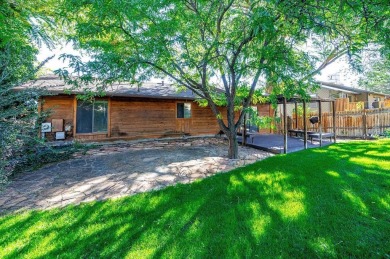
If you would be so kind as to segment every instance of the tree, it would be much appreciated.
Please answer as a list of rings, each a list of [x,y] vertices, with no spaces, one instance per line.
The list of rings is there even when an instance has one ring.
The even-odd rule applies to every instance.
[[[378,28],[383,25],[385,15],[380,7],[386,7],[385,1],[378,1],[371,5],[361,1],[299,1],[203,0],[153,0],[125,1],[87,0],[63,0],[59,8],[68,25],[67,35],[80,48],[88,51],[93,60],[84,64],[77,57],[67,56],[79,77],[78,82],[98,84],[102,87],[114,81],[141,82],[153,76],[168,77],[177,84],[190,89],[206,101],[216,117],[219,126],[229,139],[229,158],[237,158],[238,152],[236,133],[243,119],[248,106],[254,101],[253,97],[259,84],[260,77],[266,79],[268,88],[272,90],[272,97],[283,93],[287,98],[297,93],[306,98],[306,89],[314,84],[312,77],[341,56],[348,54],[352,60],[362,47],[369,41],[368,26]],[[319,52],[308,51],[308,41],[314,47],[325,47]],[[65,71],[57,72],[73,83],[72,75]],[[223,104],[227,110],[226,114],[219,114],[217,106]]]
[[[374,91],[387,94],[390,94],[390,58],[378,58],[372,61],[366,65],[368,66],[365,70],[362,76],[359,80],[359,86],[368,90]]]
[[[26,151],[26,145],[36,140],[37,132],[36,123],[39,116],[37,110],[37,100],[42,92],[38,89],[30,89],[22,91],[14,91],[14,87],[18,86],[33,78],[44,62],[41,65],[36,63],[37,45],[43,42],[50,43],[49,38],[42,26],[47,25],[47,17],[43,15],[46,11],[48,7],[40,1],[31,2],[27,3],[23,1],[2,1],[0,4],[0,143],[1,147],[0,152],[0,186],[4,183],[11,172],[16,160],[15,155],[19,153],[25,155]]]

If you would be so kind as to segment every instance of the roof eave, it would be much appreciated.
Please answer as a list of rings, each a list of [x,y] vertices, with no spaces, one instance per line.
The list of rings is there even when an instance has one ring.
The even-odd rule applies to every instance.
[[[110,97],[115,97],[134,98],[142,98],[146,99],[147,98],[151,99],[178,100],[194,100],[199,99],[195,97],[177,96],[161,96],[145,95],[133,94],[113,93],[105,93],[105,95],[103,96]],[[52,90],[48,92],[54,95],[73,95],[84,94],[84,92],[80,91],[73,91],[69,94],[64,92],[65,91],[57,90]]]

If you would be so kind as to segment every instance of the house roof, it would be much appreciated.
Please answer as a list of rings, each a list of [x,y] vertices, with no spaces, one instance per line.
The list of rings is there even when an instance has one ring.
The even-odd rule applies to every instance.
[[[106,96],[125,97],[156,98],[157,99],[189,99],[193,100],[198,97],[190,90],[179,91],[175,85],[168,83],[162,83],[149,82],[143,83],[140,87],[123,82],[119,82],[108,86],[105,90]],[[72,86],[67,84],[56,75],[47,75],[26,83],[21,86],[15,88],[15,90],[37,87],[45,88],[49,92],[53,94],[64,94],[67,89],[71,91],[72,94],[83,94],[83,89],[72,90]]]
[[[357,88],[355,88],[343,85],[330,82],[328,82],[318,81],[318,83],[322,86],[320,87],[326,88],[332,90],[340,91],[348,93],[357,94],[367,93],[372,94],[376,94],[385,96],[386,94],[375,92]]]
[[[144,98],[167,99],[194,100],[199,97],[190,90],[186,89],[178,92],[178,88],[174,85],[170,83],[149,82],[143,83],[140,87],[124,82],[117,82],[107,87],[105,90],[106,96],[119,97],[133,97]],[[72,89],[72,86],[67,84],[56,75],[46,75],[15,88],[17,90],[35,87],[39,87],[44,88],[52,94],[64,94],[68,88],[72,94],[82,94],[84,89]],[[386,94],[379,93],[351,87],[329,82],[318,81],[322,88],[356,94],[367,93],[384,95]],[[318,99],[312,97],[312,102]]]

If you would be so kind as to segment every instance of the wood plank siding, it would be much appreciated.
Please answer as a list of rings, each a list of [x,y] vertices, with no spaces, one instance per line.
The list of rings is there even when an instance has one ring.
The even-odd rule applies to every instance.
[[[41,99],[39,107],[40,107],[39,112],[45,112],[49,115],[45,122],[52,122],[52,120],[56,120],[60,119],[64,120],[63,123],[64,126],[70,125],[73,126],[74,124],[74,112],[75,114],[74,105],[74,96],[65,96],[47,96]],[[55,139],[55,132],[50,133],[45,133],[45,138],[51,141]],[[73,127],[72,130],[66,133],[66,138],[72,138],[74,135]],[[39,133],[40,138],[43,133]]]
[[[166,133],[175,131],[175,122],[176,116],[175,105],[176,105],[175,101],[167,100],[154,101],[140,100],[142,101],[134,100],[123,100],[111,99],[111,137],[139,138],[158,137]]]
[[[259,104],[261,105],[257,105],[258,113],[259,116],[262,117],[274,117],[275,110],[274,110],[270,104]],[[271,124],[268,128],[264,128],[259,130],[259,133],[267,134],[274,133],[274,130]]]
[[[220,130],[216,119],[214,115],[209,107],[201,107],[195,103],[194,103],[192,111],[193,116],[191,122],[191,131],[190,133],[195,135],[210,134],[215,134],[219,132]],[[219,107],[221,108],[218,109],[221,113],[224,119],[225,123],[227,123],[226,116],[226,108]]]
[[[72,125],[72,131],[67,136],[73,135],[76,139],[83,140],[131,139],[154,138],[169,137],[180,136],[184,134],[193,135],[201,135],[218,134],[219,128],[216,119],[209,107],[200,107],[197,103],[190,100],[186,101],[165,99],[112,97],[100,99],[108,101],[108,111],[107,132],[101,133],[86,133],[80,134],[75,132],[76,124],[77,105],[74,96],[62,95],[45,97],[42,106],[42,111],[46,111],[51,108],[51,114],[47,121],[51,123],[51,119],[64,119],[66,124]],[[191,103],[191,118],[177,118],[177,103]],[[226,117],[226,108],[220,108],[222,115]]]
[[[65,123],[65,124],[69,123],[73,124],[73,116],[74,118],[73,109],[74,109],[73,105],[74,97],[72,96],[46,96],[48,97],[44,97],[44,99],[42,103],[42,111],[49,112],[50,116],[50,120],[48,121],[51,121],[51,119],[64,119]]]

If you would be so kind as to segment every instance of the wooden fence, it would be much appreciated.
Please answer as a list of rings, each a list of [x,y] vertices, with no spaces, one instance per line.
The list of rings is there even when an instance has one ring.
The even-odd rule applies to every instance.
[[[335,100],[336,111],[359,111],[364,109],[364,102],[350,102],[348,98],[339,98]]]
[[[365,102],[361,101],[357,102],[350,102],[348,98],[339,98],[335,100],[336,111],[359,111],[364,109],[365,107]],[[387,99],[383,101],[374,102],[376,106],[376,108],[390,108],[390,99]],[[371,103],[367,105],[370,107],[371,107],[372,103]]]
[[[390,130],[390,108],[380,108],[376,109],[368,109],[356,111],[346,111],[336,112],[336,135],[344,137],[363,137],[383,134],[385,130]],[[329,113],[322,113],[322,132],[333,132],[333,116],[331,112]],[[298,116],[298,118],[293,117],[289,117],[288,126],[289,129],[303,129],[303,116]],[[309,120],[311,116],[319,116],[315,113],[310,113],[310,115],[306,117],[308,131],[319,131],[318,124],[311,124]],[[281,133],[283,128],[283,119],[278,128]]]
[[[381,101],[379,103],[379,107],[384,108],[390,108],[390,99],[385,99],[387,100]]]

